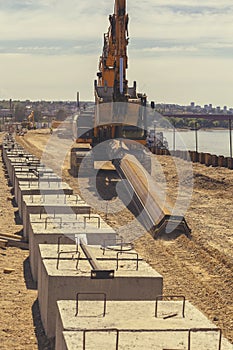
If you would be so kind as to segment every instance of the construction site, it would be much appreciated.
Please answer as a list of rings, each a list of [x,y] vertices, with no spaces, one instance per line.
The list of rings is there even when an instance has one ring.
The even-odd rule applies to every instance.
[[[149,108],[146,94],[138,93],[136,81],[130,88],[126,75],[128,64],[127,48],[128,42],[128,17],[125,0],[115,0],[114,11],[109,17],[109,29],[104,35],[103,49],[94,86],[95,107],[91,109],[78,107],[77,115],[53,129],[33,129],[34,116],[32,111],[28,119],[28,131],[24,132],[25,124],[18,133],[13,122],[10,129],[0,133],[1,154],[0,175],[1,182],[0,195],[1,200],[0,221],[0,260],[1,264],[0,285],[0,331],[1,349],[34,350],[154,349],[163,350],[233,350],[233,259],[232,255],[233,241],[231,213],[233,209],[233,181],[232,158],[214,158],[215,162],[197,162],[197,153],[172,151],[154,133],[152,146],[148,146],[147,122],[148,108],[155,109],[152,101]]]

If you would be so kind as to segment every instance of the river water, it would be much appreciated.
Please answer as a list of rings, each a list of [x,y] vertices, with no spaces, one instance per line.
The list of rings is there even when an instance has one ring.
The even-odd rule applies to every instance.
[[[222,155],[228,157],[230,156],[230,137],[229,130],[203,130],[201,129],[197,131],[197,140],[198,152],[205,152],[218,155]],[[195,131],[192,130],[182,131],[175,130],[175,138],[173,130],[163,130],[164,135],[168,142],[170,151],[174,149],[174,140],[175,142],[175,150],[196,150],[196,142]],[[232,133],[232,140],[233,138],[233,131]]]

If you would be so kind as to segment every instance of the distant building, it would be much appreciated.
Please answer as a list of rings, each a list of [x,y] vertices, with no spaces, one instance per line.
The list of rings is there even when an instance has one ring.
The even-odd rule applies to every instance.
[[[3,117],[8,117],[12,116],[12,110],[10,109],[0,109],[0,116]]]

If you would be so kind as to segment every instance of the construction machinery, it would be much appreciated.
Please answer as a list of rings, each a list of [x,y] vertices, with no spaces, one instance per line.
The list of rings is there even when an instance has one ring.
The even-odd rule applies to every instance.
[[[125,192],[130,197],[133,191],[132,201],[138,213],[144,212],[141,216],[144,227],[154,235],[158,236],[166,232],[166,228],[169,222],[173,232],[177,230],[189,235],[190,231],[184,218],[180,215],[174,217],[172,209],[168,209],[167,203],[163,203],[158,197],[159,190],[157,185],[156,190],[150,191],[153,180],[149,175],[151,168],[151,154],[146,146],[147,142],[147,96],[142,93],[137,93],[136,82],[129,88],[126,72],[128,67],[127,47],[129,41],[128,24],[129,19],[126,11],[126,0],[115,0],[114,14],[109,16],[110,24],[108,30],[104,35],[104,42],[102,54],[99,61],[99,70],[94,84],[95,104],[95,109],[80,109],[78,114],[74,119],[73,125],[74,137],[78,145],[71,149],[71,173],[75,176],[81,176],[83,169],[88,175],[88,170],[94,168],[94,161],[111,161],[120,177],[126,181]]]
[[[128,87],[128,82],[126,78],[126,73],[128,66],[127,48],[129,40],[128,25],[129,18],[126,12],[126,0],[115,0],[114,13],[108,17],[110,24],[107,33],[104,34],[104,41],[102,54],[99,61],[99,70],[97,74],[97,79],[94,83],[95,105],[94,111],[85,109],[79,110],[78,116],[75,116],[73,126],[73,133],[75,141],[79,144],[88,143],[92,147],[93,151],[94,160],[104,160],[109,157],[107,148],[105,154],[96,151],[95,146],[107,140],[116,139],[120,138],[124,140],[124,149],[128,149],[129,152],[134,152],[141,162],[144,160],[145,167],[150,171],[150,156],[145,147],[147,142],[147,125],[146,110],[147,98],[145,94],[136,92],[136,82],[134,82],[132,87]],[[74,175],[77,174],[77,168],[80,163],[74,159],[82,159],[72,153],[71,158],[71,169]],[[72,149],[72,152],[79,152],[80,145]],[[135,142],[142,145],[139,149],[135,146]]]
[[[30,115],[28,115],[26,119],[23,121],[21,123],[22,128],[31,129],[33,129],[35,124],[34,117],[34,111],[31,111]]]

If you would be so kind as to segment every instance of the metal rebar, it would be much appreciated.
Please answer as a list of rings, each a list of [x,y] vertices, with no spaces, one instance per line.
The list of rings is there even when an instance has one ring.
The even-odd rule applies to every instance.
[[[61,252],[60,251],[60,245],[61,243],[60,242],[63,236],[62,235],[58,237],[57,244],[57,253]]]
[[[185,300],[186,302],[185,296],[181,295],[158,295],[157,297],[156,295],[155,310],[155,317],[158,317],[158,302],[159,300],[163,300],[165,298],[169,298],[173,299],[176,298],[181,299],[183,300],[182,307],[182,317],[185,318]]]
[[[119,348],[119,330],[117,329],[107,329],[93,330],[85,329],[87,330],[83,330],[83,350],[86,350],[86,333],[95,332],[97,332],[95,331],[103,333],[110,332],[115,332],[116,334],[116,350],[120,349]]]
[[[70,254],[74,253],[77,254],[77,258],[74,258],[74,255],[72,255],[72,260],[77,260],[75,259],[79,260],[76,262],[76,270],[78,267],[78,265],[80,258],[81,253],[80,252],[76,252],[76,250],[74,251],[59,251],[57,257],[57,261],[56,268],[58,271],[60,260],[61,253],[62,254]]]
[[[106,293],[96,292],[78,292],[76,295],[76,309],[75,318],[78,315],[79,311],[79,296],[82,295],[102,295],[103,297],[104,304],[103,317],[105,317],[106,313],[106,308],[107,298]]]
[[[97,219],[98,223],[98,228],[100,228],[101,224],[100,217],[99,216],[91,215],[87,216],[89,217],[85,216],[83,217],[84,219],[84,228],[86,228],[86,225],[87,223],[86,222],[88,218],[89,220],[92,219]]]
[[[138,272],[139,261],[138,257],[138,253],[121,251],[119,252],[117,252],[117,261],[116,259],[117,263],[116,270],[118,270],[119,266],[119,254],[125,254],[132,255],[136,255],[137,259],[136,257],[136,269]],[[128,261],[132,261],[132,259],[127,259]],[[125,258],[124,260],[126,260]]]
[[[104,240],[104,244],[101,248],[103,251],[103,255],[105,254],[105,250],[108,249],[108,245],[106,245],[106,242],[113,242],[117,244],[117,241],[120,241],[121,247],[123,242],[123,237],[119,237],[121,238],[112,239],[114,238],[110,239],[106,239]]]
[[[191,350],[191,333],[204,332],[219,332],[219,339],[218,346],[218,350],[221,350],[222,337],[222,333],[221,329],[217,328],[191,328],[193,329],[189,329],[188,334],[188,350]]]
[[[61,230],[62,224],[62,217],[58,217],[55,219],[59,219],[59,227]],[[47,229],[48,220],[52,218],[50,217],[46,217],[45,220],[45,229]]]
[[[218,350],[221,350],[221,345],[222,333],[220,329],[214,328],[199,328],[193,329],[187,328],[181,329],[183,328],[175,328],[171,329],[167,328],[159,329],[120,329],[110,328],[108,329],[80,329],[83,333],[83,350],[86,350],[86,333],[111,332],[116,332],[116,350],[120,349],[119,348],[119,339],[120,333],[152,333],[163,333],[167,332],[172,333],[179,333],[188,332],[188,350],[191,350],[190,345],[191,332],[199,332],[197,331],[203,332],[220,331],[220,335],[219,342]]]

